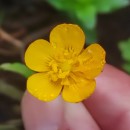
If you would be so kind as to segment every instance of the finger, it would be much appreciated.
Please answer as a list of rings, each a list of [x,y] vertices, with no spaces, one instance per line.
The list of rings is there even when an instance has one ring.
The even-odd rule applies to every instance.
[[[87,100],[84,102],[86,106],[87,107],[94,118],[98,123],[104,130],[126,130],[130,129],[130,124],[127,122],[130,122],[130,77],[126,74],[109,65],[106,65],[104,70],[102,74],[97,78],[97,85],[95,93]]]
[[[43,102],[38,100],[32,96],[27,92],[26,92],[23,98],[22,103],[22,114],[23,120],[25,127],[26,130],[58,130],[58,129],[61,124],[63,117],[63,103],[60,97],[50,102],[46,103]]]
[[[78,103],[72,104],[74,103],[67,103],[67,101],[64,105],[66,106],[64,106],[65,118],[66,122],[69,127],[70,130],[100,130],[96,123],[93,119],[89,113],[86,109],[84,105],[82,103]]]

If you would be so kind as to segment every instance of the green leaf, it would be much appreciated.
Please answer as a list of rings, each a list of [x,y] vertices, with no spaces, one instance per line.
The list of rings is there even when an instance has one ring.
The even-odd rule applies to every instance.
[[[60,10],[61,9],[63,9],[64,5],[58,0],[47,0],[47,2],[48,2],[56,8]]]
[[[71,1],[67,0],[47,0],[47,2],[48,2],[57,9],[59,10],[68,11],[66,12],[71,11],[72,11],[76,9],[79,5],[78,3],[80,3],[74,0],[69,0]],[[75,5],[74,3],[75,1]]]
[[[121,51],[121,55],[124,61],[123,66],[122,64],[122,68],[130,74],[130,37],[128,40],[122,41],[118,44],[119,50]]]
[[[0,65],[0,69],[8,71],[10,71],[20,74],[26,78],[27,78],[35,72],[31,70],[24,65],[25,64],[19,63],[5,63]]]
[[[123,64],[122,67],[122,68],[130,74],[130,63],[127,63],[127,62]]]
[[[72,22],[78,23],[79,22],[83,24],[84,24],[84,28],[85,26],[89,29],[95,29],[95,27],[97,20],[97,15],[100,13],[108,13],[124,7],[130,4],[130,1],[128,0],[45,0],[57,9],[61,11],[64,11],[71,19],[74,18],[76,19]]]
[[[87,44],[91,44],[92,43],[97,42],[97,35],[96,30],[92,29],[94,30],[90,29],[92,30],[85,29],[87,30],[84,30],[85,33],[87,37],[86,38]]]
[[[129,5],[129,1],[127,0],[100,0],[100,2],[98,1],[96,2],[96,6],[99,12],[102,13],[108,13],[116,10],[124,7],[128,5]]]
[[[130,62],[130,39],[129,39],[125,41],[121,41],[118,45],[119,48],[121,52],[122,58],[126,61]]]
[[[96,18],[97,20],[96,15],[96,10],[94,6],[92,5],[90,6],[89,6],[85,8],[83,8],[79,10],[78,9],[76,13],[78,18],[79,20],[80,18],[80,20],[88,29],[92,29],[95,28],[96,24]]]
[[[111,5],[110,4],[111,0],[106,0],[108,1],[104,0],[100,0],[100,2],[98,1],[95,2],[95,5],[99,13],[106,13],[111,12]]]

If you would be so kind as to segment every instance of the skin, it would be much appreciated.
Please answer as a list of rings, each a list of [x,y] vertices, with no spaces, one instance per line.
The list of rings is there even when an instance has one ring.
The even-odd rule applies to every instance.
[[[130,76],[129,76],[123,72],[109,65],[106,65],[103,72],[96,79],[97,84],[96,89],[93,95],[84,101],[79,103],[70,103],[64,102],[60,96],[56,99],[50,102],[45,103],[36,99],[36,98],[32,96],[27,92],[26,91],[22,101],[22,112],[23,120],[25,127],[26,130],[130,130]]]

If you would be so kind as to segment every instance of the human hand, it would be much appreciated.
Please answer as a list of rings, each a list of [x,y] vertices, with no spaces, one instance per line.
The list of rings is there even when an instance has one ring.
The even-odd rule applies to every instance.
[[[26,130],[130,130],[130,76],[124,73],[109,65],[106,65],[101,75],[96,79],[97,83],[96,89],[94,93],[91,97],[87,99],[83,102],[77,103],[68,103],[64,101],[63,100],[60,96],[56,99],[50,102],[45,103],[39,100],[32,96],[27,92],[26,91],[22,101],[22,112],[23,120],[25,127]]]

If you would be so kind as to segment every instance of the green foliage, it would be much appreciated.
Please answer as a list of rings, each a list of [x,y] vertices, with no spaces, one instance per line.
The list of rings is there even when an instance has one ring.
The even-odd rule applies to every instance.
[[[122,66],[124,70],[126,70],[130,75],[130,63],[128,62],[127,62],[122,65]]]
[[[118,46],[121,52],[122,58],[123,58],[125,62],[122,66],[129,74],[130,72],[130,37],[129,39],[125,41],[121,41],[119,44],[119,46]]]
[[[97,40],[97,35],[95,27],[96,27],[97,19],[97,15],[100,13],[109,13],[118,9],[126,6],[130,3],[129,0],[47,0],[47,2],[48,2],[57,9],[61,11],[63,11],[69,16],[72,21],[73,22],[80,25],[83,29],[85,33],[87,36],[87,42],[89,43],[93,42]]]
[[[87,44],[90,44],[97,41],[96,38],[97,40],[97,34],[95,29],[90,30],[82,26],[81,27],[83,28],[84,32],[85,33],[87,37],[86,38]]]
[[[0,69],[3,70],[14,72],[20,74],[26,78],[27,78],[34,73],[33,71],[28,68],[23,64],[19,63],[5,63],[0,65]]]
[[[97,20],[96,16],[97,16],[98,13],[108,13],[123,7],[129,4],[129,0],[47,0],[47,2],[48,2],[52,5],[57,9],[63,11],[64,11],[68,14],[74,18],[78,20],[89,29],[93,29],[95,27]]]
[[[122,58],[126,61],[130,61],[130,39],[129,39],[125,41],[121,41],[119,44],[119,48],[121,52],[122,56]]]

